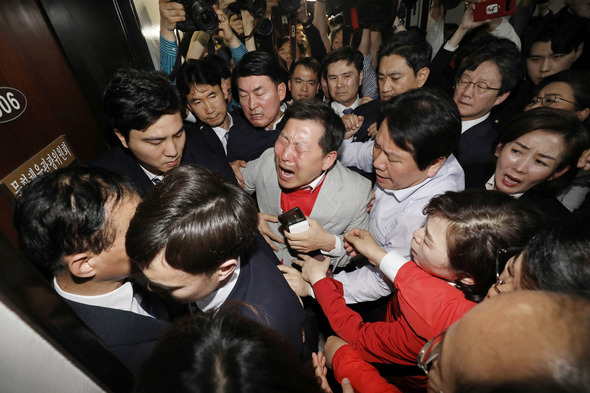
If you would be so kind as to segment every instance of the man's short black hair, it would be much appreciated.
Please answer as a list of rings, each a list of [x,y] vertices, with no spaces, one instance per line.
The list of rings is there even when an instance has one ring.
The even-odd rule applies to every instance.
[[[211,66],[216,68],[221,76],[222,79],[230,78],[232,74],[230,66],[224,58],[216,54],[208,56],[204,59],[205,63]]]
[[[211,274],[226,260],[238,257],[246,251],[252,243],[257,232],[258,218],[256,206],[251,196],[238,186],[203,168],[191,165],[183,165],[165,173],[162,182],[150,190],[143,201],[139,206],[127,232],[126,247],[128,255],[142,269],[146,269],[160,252],[164,251],[165,260],[173,268],[192,274]]]
[[[279,64],[275,57],[263,51],[252,51],[254,52],[249,52],[244,55],[234,70],[233,75],[237,83],[238,78],[253,76],[268,76],[277,86],[283,81]]]
[[[285,124],[289,119],[306,120],[310,120],[321,124],[324,129],[324,133],[319,142],[324,154],[327,154],[333,151],[337,151],[343,140],[345,132],[345,127],[341,119],[328,104],[314,100],[300,100],[288,106],[284,116]]]
[[[392,97],[389,101],[385,103],[378,124],[381,125],[383,121],[387,122],[390,137],[399,148],[410,153],[414,159],[418,167],[422,171],[439,159],[448,157],[456,148],[461,134],[461,118],[457,107],[450,97],[438,90],[427,88],[419,88]]]
[[[192,85],[202,85],[221,86],[221,82],[222,78],[217,67],[212,66],[203,60],[189,59],[180,67],[177,78],[177,87],[181,97],[185,98],[190,93]]]
[[[516,46],[513,42],[507,39],[502,39],[496,38],[488,41],[466,57],[460,65],[456,76],[460,78],[465,71],[473,71],[478,68],[481,64],[487,61],[494,63],[497,67],[501,77],[501,85],[497,95],[501,95],[514,90],[522,79],[524,75],[524,66],[521,55]]]
[[[413,31],[403,31],[393,35],[389,40],[382,43],[378,51],[378,64],[380,64],[382,58],[393,55],[397,55],[405,59],[408,66],[417,74],[422,68],[429,67],[432,54],[432,47],[421,34]]]
[[[131,130],[145,130],[165,115],[181,112],[181,101],[176,88],[164,73],[159,71],[149,71],[130,69],[121,69],[114,74],[105,91],[103,99],[103,107],[107,123],[110,129],[119,131],[127,141]]]
[[[98,254],[112,246],[117,234],[111,223],[113,209],[125,198],[138,196],[134,186],[130,181],[120,175],[102,168],[83,166],[70,166],[41,176],[26,185],[16,203],[14,213],[14,224],[18,232],[21,247],[27,257],[44,273],[51,277],[62,273],[67,269],[62,257],[88,251]]]
[[[322,69],[323,77],[327,79],[327,70],[329,65],[335,63],[339,61],[345,61],[348,65],[352,64],[356,69],[360,73],[363,69],[363,56],[361,52],[357,49],[353,47],[349,46],[344,46],[328,53],[322,62]]]
[[[320,63],[315,59],[311,57],[301,57],[292,62],[290,69],[290,77],[292,77],[295,70],[299,65],[315,73],[319,82],[320,77],[320,73],[321,67]]]
[[[551,49],[553,53],[562,54],[567,54],[578,49],[581,43],[583,43],[588,33],[588,19],[571,14],[567,13],[548,17],[536,18],[531,21],[528,28],[523,37],[522,44],[522,53],[525,57],[529,57],[532,45],[538,42],[551,42]]]

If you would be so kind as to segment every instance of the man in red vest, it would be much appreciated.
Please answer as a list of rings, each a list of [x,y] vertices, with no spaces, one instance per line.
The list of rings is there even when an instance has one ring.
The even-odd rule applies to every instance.
[[[259,229],[284,264],[289,264],[300,253],[319,252],[332,258],[334,267],[345,266],[349,260],[343,247],[342,235],[353,228],[368,228],[368,214],[366,208],[371,198],[371,182],[360,175],[344,167],[337,160],[337,151],[344,137],[344,126],[341,120],[328,105],[320,102],[303,100],[290,106],[285,113],[285,125],[272,149],[268,149],[256,160],[249,162],[247,167],[242,169],[246,192],[255,193],[261,214]],[[300,233],[291,233],[279,224],[278,215],[298,206],[307,218],[309,229]]]

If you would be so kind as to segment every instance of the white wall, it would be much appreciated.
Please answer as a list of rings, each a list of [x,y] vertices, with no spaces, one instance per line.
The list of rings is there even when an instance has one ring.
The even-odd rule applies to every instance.
[[[68,360],[58,351],[10,309],[4,303],[0,302],[0,392],[5,393],[26,393],[30,392],[61,393],[80,392],[91,393],[104,391]]]
[[[159,29],[160,31],[159,22],[160,20],[158,0],[134,0],[133,2],[135,6],[142,32],[146,40],[155,68],[159,69],[160,60],[159,49]]]

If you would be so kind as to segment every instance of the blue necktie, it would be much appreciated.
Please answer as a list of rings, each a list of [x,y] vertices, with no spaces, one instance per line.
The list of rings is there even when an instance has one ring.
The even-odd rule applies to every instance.
[[[353,109],[352,108],[348,108],[343,110],[343,114],[348,115],[346,114],[351,114],[353,113]]]

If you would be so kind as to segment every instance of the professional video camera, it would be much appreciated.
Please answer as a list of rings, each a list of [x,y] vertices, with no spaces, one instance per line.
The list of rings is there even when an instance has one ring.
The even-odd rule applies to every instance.
[[[212,6],[213,6],[213,0],[175,0],[184,6],[186,15],[186,21],[177,23],[177,28],[182,31],[186,32],[190,32],[198,30],[211,33],[217,30],[219,25],[219,21],[216,13]]]

